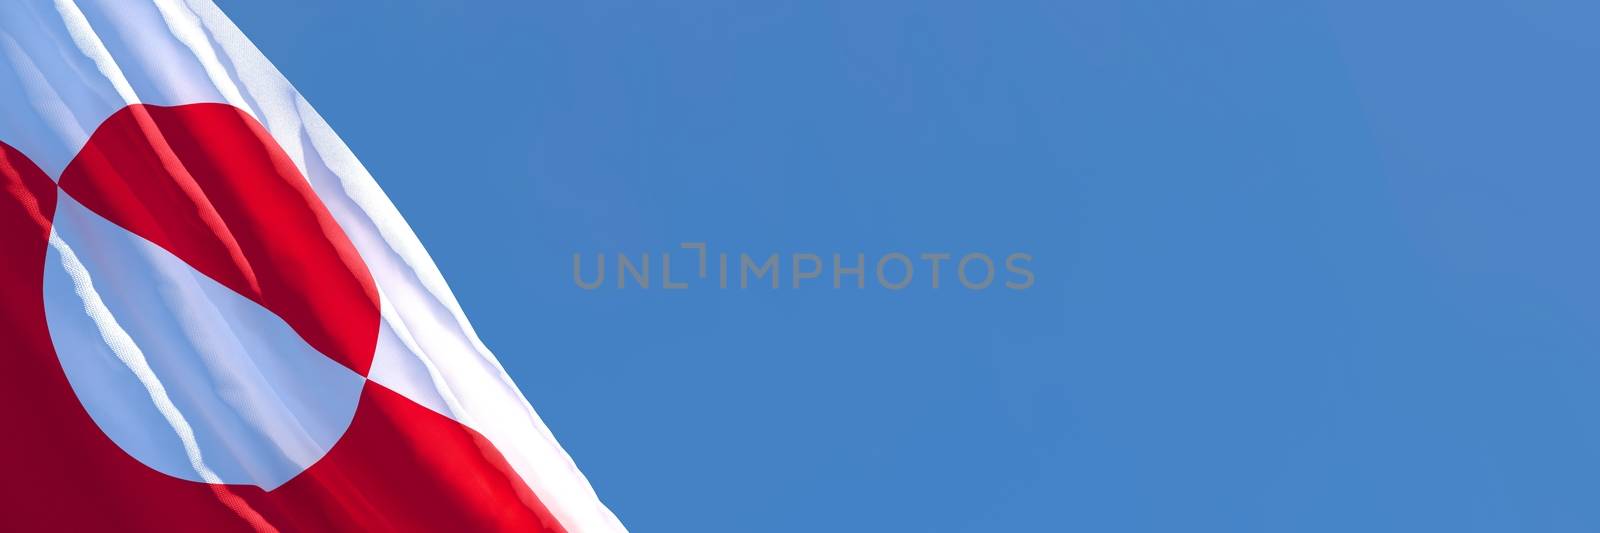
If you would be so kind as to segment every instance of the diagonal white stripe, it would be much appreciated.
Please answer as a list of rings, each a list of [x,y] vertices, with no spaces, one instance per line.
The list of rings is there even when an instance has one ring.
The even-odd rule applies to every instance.
[[[133,88],[121,71],[112,55],[90,24],[82,11],[73,0],[55,0],[55,5],[65,27],[80,52],[93,61],[100,72],[113,86],[125,104],[140,103],[139,99]]]
[[[173,37],[189,49],[200,64],[208,78],[228,103],[253,115],[255,114],[213,49],[197,15],[186,5],[174,0],[153,0]]]

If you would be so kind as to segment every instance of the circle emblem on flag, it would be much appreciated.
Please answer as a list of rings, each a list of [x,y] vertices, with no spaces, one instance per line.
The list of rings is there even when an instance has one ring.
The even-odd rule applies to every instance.
[[[44,279],[46,317],[52,342],[74,392],[100,429],[128,454],[156,471],[191,481],[276,488],[312,466],[329,451],[349,427],[371,367],[379,332],[380,306],[377,290],[362,259],[289,157],[252,116],[224,104],[194,104],[175,107],[132,105],[106,120],[62,173]]]

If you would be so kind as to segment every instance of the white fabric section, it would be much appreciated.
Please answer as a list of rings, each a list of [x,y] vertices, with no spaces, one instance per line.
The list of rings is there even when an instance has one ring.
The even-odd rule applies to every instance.
[[[163,249],[97,216],[68,197],[60,198],[45,280],[46,311],[52,339],[72,388],[97,424],[125,451],[153,469],[183,479],[276,488],[320,459],[346,431],[357,406],[365,379],[317,352],[276,315],[198,272]]]
[[[82,13],[73,6],[38,0],[0,2],[0,46],[3,50],[7,68],[0,69],[0,141],[18,148],[52,177],[58,176],[95,128],[109,115],[137,98],[119,71],[105,72],[110,60],[93,31],[84,24]]]
[[[424,351],[396,317],[398,313],[387,296],[380,293],[382,309],[382,321],[374,359],[368,374],[368,378],[437,412],[448,415],[459,410],[459,402],[445,396],[449,394],[448,384],[443,382],[439,370],[431,364]]]
[[[259,119],[292,157],[366,261],[383,296],[383,326],[371,378],[486,435],[564,526],[574,532],[624,530],[473,330],[438,269],[412,231],[371,176],[327,124],[211,0],[0,0],[0,52],[7,68],[0,68],[0,141],[19,148],[55,178],[102,119],[132,101],[164,105],[225,101],[246,110]],[[63,15],[76,8],[82,15]]]
[[[261,117],[233,80],[225,60],[214,48],[194,11],[178,0],[142,1],[112,0],[7,0],[0,2],[0,51],[11,68],[0,69],[0,140],[25,152],[48,174],[56,177],[103,119],[129,103],[168,105],[199,102],[226,102]]]

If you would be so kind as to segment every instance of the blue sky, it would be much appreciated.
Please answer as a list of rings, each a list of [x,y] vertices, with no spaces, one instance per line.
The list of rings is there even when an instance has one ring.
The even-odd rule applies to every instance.
[[[1597,6],[1576,0],[1429,2],[1240,1],[928,1],[258,2],[218,2],[350,143],[422,237],[482,335],[622,520],[636,531],[1592,531],[1600,527],[1600,332],[1599,222]],[[571,282],[571,254],[661,252],[690,240],[738,253],[1030,252],[1037,284],[1026,290],[930,290],[581,290]]]

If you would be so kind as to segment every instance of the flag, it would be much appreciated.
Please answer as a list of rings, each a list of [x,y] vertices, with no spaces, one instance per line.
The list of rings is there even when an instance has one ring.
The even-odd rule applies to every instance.
[[[623,531],[620,525],[472,329],[436,266],[375,181],[319,115],[210,0],[6,0],[0,3],[0,422],[0,531],[311,531],[344,530],[492,531]]]

